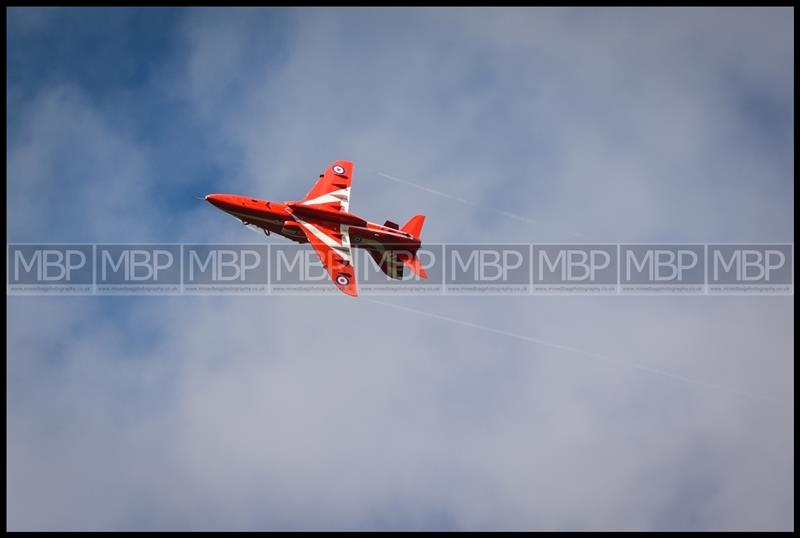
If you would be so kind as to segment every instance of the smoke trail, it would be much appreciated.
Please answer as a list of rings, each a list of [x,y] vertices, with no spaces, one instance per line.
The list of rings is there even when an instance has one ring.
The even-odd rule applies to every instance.
[[[373,172],[384,178],[413,187],[426,192],[450,199],[469,206],[491,211],[509,218],[519,221],[538,226],[544,226],[578,237],[586,238],[586,235],[557,226],[532,219],[481,203],[479,204],[460,197],[443,192],[403,179],[380,172]]]
[[[595,353],[529,336],[494,328],[413,308],[362,297],[362,300],[448,322],[471,328],[476,329],[533,343],[616,364],[639,370],[648,373],[693,385],[725,392],[749,399],[778,405],[783,403],[760,395],[753,394],[728,387],[702,381],[666,371],[617,358]]]

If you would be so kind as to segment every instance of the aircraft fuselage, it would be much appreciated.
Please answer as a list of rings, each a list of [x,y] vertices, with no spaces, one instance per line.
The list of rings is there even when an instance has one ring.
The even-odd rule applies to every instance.
[[[334,211],[308,206],[296,201],[280,202],[257,199],[245,196],[230,194],[209,194],[204,198],[216,207],[232,215],[246,224],[252,224],[299,243],[308,243],[306,235],[294,219],[301,219],[312,224],[316,222],[338,224],[348,226],[351,245],[358,248],[370,248],[376,242],[388,249],[399,249],[416,252],[421,242],[410,234],[398,229],[368,221],[352,213]]]

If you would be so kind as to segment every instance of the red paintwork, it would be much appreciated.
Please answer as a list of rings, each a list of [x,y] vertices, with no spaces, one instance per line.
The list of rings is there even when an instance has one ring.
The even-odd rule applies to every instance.
[[[268,232],[277,234],[299,243],[311,242],[327,269],[334,283],[346,294],[357,296],[355,274],[346,255],[340,255],[327,244],[347,245],[343,230],[347,230],[351,247],[369,249],[378,263],[378,258],[374,255],[380,250],[392,252],[400,265],[404,264],[423,278],[428,278],[416,255],[421,244],[420,235],[425,216],[415,215],[401,230],[368,221],[343,209],[349,205],[349,189],[351,184],[353,165],[348,161],[337,161],[329,166],[302,201],[279,202],[256,199],[248,196],[229,194],[209,194],[205,198],[209,203],[248,224],[254,225]],[[385,266],[379,265],[386,274],[395,278]],[[346,199],[344,203],[334,197],[337,193]],[[315,230],[324,236],[321,241],[319,234],[311,233]],[[345,251],[345,247],[337,246],[339,250]]]
[[[299,231],[299,225],[291,220],[292,206],[299,202],[278,202],[254,199],[247,196],[231,194],[209,194],[204,198],[214,206],[244,221],[297,242],[306,243],[307,239],[285,233],[283,224],[289,219],[288,225]],[[404,232],[365,220],[351,213],[345,215],[363,224],[350,226],[352,246],[358,248],[366,248],[359,239],[369,238],[378,241],[389,248],[402,248],[416,252],[422,241]],[[342,215],[320,210],[318,215],[304,215],[304,220],[315,221],[327,221],[339,224],[343,223]],[[279,224],[268,221],[279,221]]]
[[[299,216],[305,220],[317,220],[357,226],[365,226],[367,221],[351,213],[344,212],[309,206],[305,206],[300,203],[290,201],[287,205],[291,214]]]

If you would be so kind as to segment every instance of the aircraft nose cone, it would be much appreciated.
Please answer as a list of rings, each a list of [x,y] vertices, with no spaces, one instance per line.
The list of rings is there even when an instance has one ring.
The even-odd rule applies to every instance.
[[[205,200],[217,207],[221,207],[225,202],[225,196],[218,194],[209,194],[205,196]]]

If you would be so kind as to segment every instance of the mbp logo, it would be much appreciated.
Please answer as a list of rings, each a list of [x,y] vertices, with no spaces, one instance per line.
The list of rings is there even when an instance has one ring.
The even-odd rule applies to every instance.
[[[533,245],[533,292],[567,292],[616,293],[617,275],[617,249],[615,245]]]
[[[402,244],[385,244],[364,242],[361,248],[353,249],[360,293],[364,295],[425,295],[442,292],[444,273],[443,269],[444,261],[443,256],[444,246],[439,244],[426,244],[419,248],[414,254],[419,266],[427,274],[427,278],[422,278],[401,260],[404,256],[411,257],[412,252]]]
[[[15,245],[8,246],[8,280],[9,292],[42,291],[50,290],[55,292],[62,291],[66,293],[84,292],[89,294],[92,290],[92,245]]]
[[[319,257],[313,248],[296,245],[283,245],[274,249],[273,256],[275,260],[273,273],[275,282],[286,283],[310,283],[323,281],[329,277]]]
[[[739,291],[743,292],[762,291],[768,292],[783,291],[791,292],[792,284],[793,244],[754,245],[708,245],[709,276],[708,283],[710,292]]]
[[[705,284],[705,254],[703,245],[620,245],[621,263],[620,285],[621,291],[656,292],[665,291],[703,293]]]
[[[97,292],[124,293],[132,291],[153,292],[176,292],[180,290],[179,254],[181,248],[177,245],[139,245],[108,244],[96,246],[95,269]]]
[[[447,293],[525,293],[529,292],[530,270],[530,250],[529,245],[500,244],[502,245],[446,245],[447,273],[446,284]]]
[[[101,260],[100,264],[101,274],[100,281],[107,283],[113,281],[119,283],[157,281],[160,273],[174,266],[175,256],[167,250],[159,249],[121,249],[118,253],[104,248],[101,252]]]
[[[276,294],[285,293],[291,294],[298,293],[329,293],[333,292],[340,293],[336,287],[331,283],[330,278],[317,253],[310,245],[287,245],[277,244],[271,245],[270,262],[269,267],[271,292]]]
[[[266,293],[268,285],[268,245],[184,245],[182,260],[184,292],[243,292]]]

